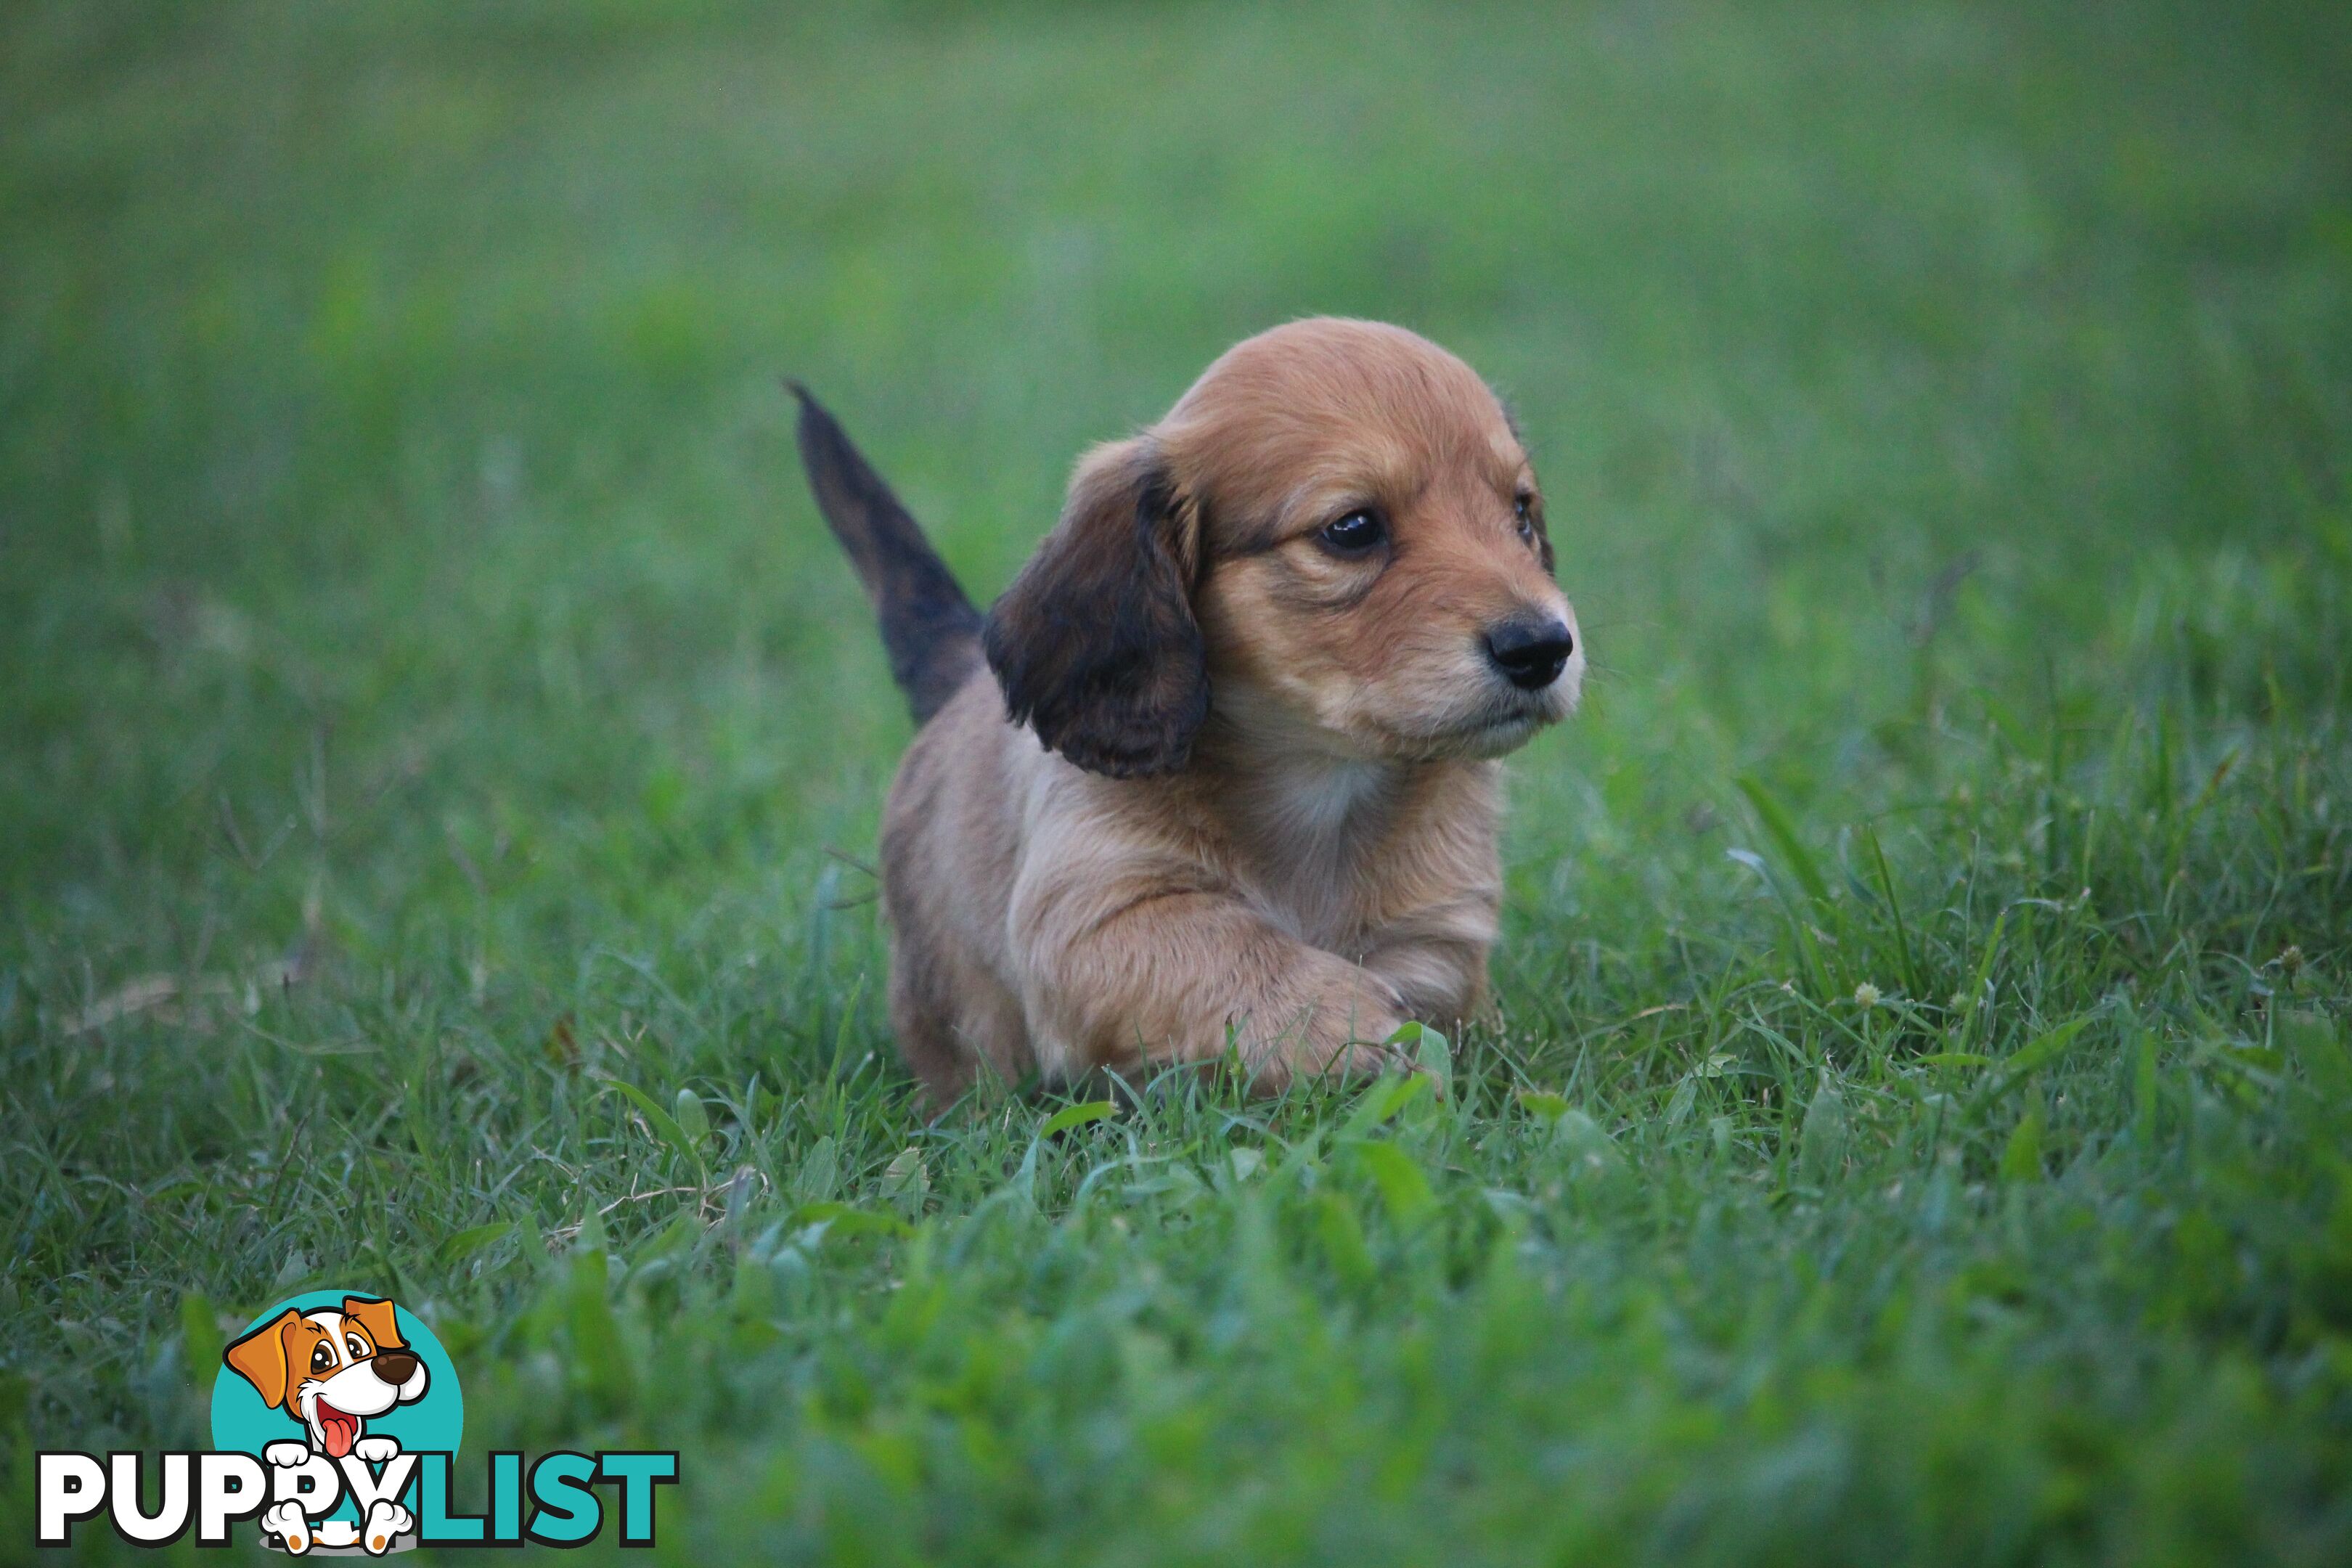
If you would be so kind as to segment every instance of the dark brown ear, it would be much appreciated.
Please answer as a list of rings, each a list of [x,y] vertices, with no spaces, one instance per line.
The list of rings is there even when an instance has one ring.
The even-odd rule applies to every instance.
[[[1028,722],[1045,744],[1082,768],[1117,777],[1160,774],[1182,766],[1209,705],[1204,648],[1191,603],[1199,542],[1193,509],[1180,500],[1148,437],[1097,448],[1084,460],[1073,480],[1062,519],[991,610],[982,633],[985,652],[1015,722]]]

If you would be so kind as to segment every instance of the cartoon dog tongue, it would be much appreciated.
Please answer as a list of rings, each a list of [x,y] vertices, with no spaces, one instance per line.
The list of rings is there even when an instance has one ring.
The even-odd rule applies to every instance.
[[[331,1458],[340,1459],[351,1452],[362,1430],[362,1419],[345,1413],[320,1400],[315,1406],[315,1413],[320,1423],[324,1445]]]

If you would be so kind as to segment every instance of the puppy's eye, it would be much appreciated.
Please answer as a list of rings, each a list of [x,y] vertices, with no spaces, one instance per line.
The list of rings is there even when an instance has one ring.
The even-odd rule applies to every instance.
[[[1388,535],[1385,525],[1377,514],[1368,510],[1359,510],[1344,515],[1324,527],[1318,537],[1328,548],[1342,555],[1361,555],[1382,542]]]
[[[1519,537],[1525,542],[1532,543],[1536,536],[1533,497],[1522,495],[1517,498],[1515,503],[1516,528]]]
[[[310,1370],[314,1372],[324,1372],[334,1365],[334,1354],[328,1343],[321,1342],[315,1346],[310,1361]]]
[[[355,1335],[347,1335],[345,1343],[350,1356],[354,1360],[364,1359],[370,1352],[365,1342]]]

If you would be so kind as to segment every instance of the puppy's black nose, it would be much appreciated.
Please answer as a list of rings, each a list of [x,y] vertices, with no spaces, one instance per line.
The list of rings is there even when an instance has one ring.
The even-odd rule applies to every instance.
[[[373,1358],[375,1372],[383,1381],[394,1385],[404,1384],[416,1372],[419,1363],[416,1355],[402,1351],[383,1350]]]
[[[1494,626],[1486,633],[1485,643],[1489,660],[1512,684],[1529,692],[1545,689],[1558,679],[1575,647],[1572,636],[1565,624],[1546,616],[1516,616]]]

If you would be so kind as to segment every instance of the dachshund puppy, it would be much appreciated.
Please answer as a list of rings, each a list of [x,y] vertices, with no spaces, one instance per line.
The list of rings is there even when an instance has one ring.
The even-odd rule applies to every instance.
[[[1585,661],[1571,607],[1554,582],[1541,494],[1517,431],[1491,392],[1463,361],[1406,330],[1365,321],[1314,318],[1276,328],[1231,348],[1156,425],[1081,458],[1059,521],[985,617],[971,605],[904,510],[803,387],[799,442],[818,502],[876,605],[893,669],[920,727],[890,790],[882,833],[883,897],[891,931],[890,1019],[910,1068],[942,1106],[988,1071],[1008,1080],[1219,1060],[1232,1050],[1264,1091],[1302,1074],[1378,1068],[1384,1039],[1410,1018],[1446,1026],[1481,1011],[1499,902],[1497,759],[1575,708]]]

